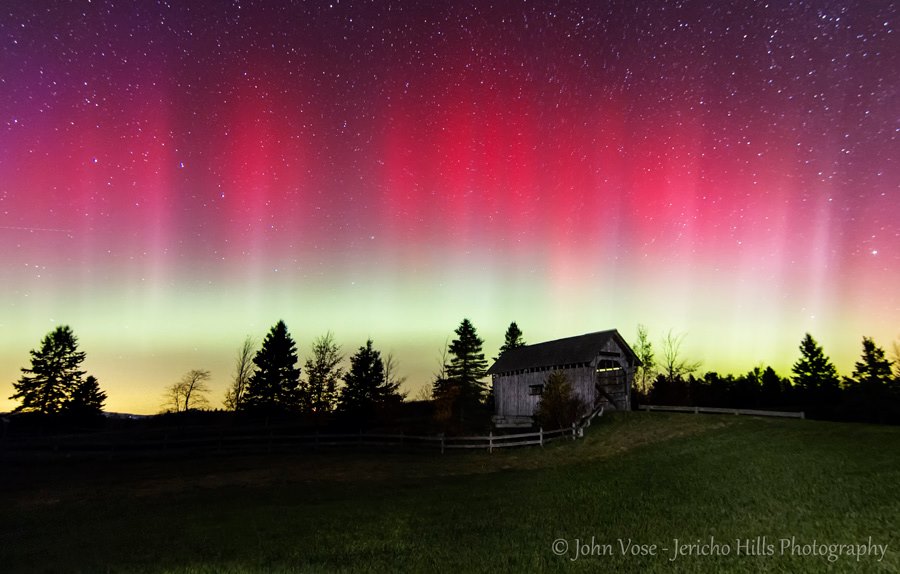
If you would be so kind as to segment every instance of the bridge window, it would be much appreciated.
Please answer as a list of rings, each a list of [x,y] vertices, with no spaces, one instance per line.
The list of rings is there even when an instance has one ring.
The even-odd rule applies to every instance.
[[[614,371],[620,370],[622,369],[621,365],[617,362],[609,359],[603,359],[598,362],[597,371],[599,373],[608,373]]]

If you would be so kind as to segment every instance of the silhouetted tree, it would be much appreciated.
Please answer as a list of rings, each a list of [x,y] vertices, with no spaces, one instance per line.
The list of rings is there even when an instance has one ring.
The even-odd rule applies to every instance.
[[[761,366],[756,366],[749,372],[736,378],[731,388],[731,395],[726,406],[734,408],[755,408],[759,406],[759,402],[763,370]]]
[[[251,336],[247,336],[238,350],[235,360],[235,369],[231,384],[226,391],[224,402],[225,407],[230,410],[239,410],[254,369],[253,361],[255,342]]]
[[[700,367],[700,362],[696,361],[690,361],[682,357],[681,346],[685,336],[684,334],[674,335],[671,330],[665,336],[662,341],[662,355],[661,362],[659,366],[661,373],[670,383],[674,383],[684,377],[693,373]]]
[[[438,360],[438,369],[434,374],[431,392],[431,398],[434,402],[434,419],[443,425],[447,425],[453,417],[458,400],[460,391],[459,387],[451,381],[449,373],[449,337],[440,351],[440,356]]]
[[[892,376],[891,362],[886,358],[884,350],[877,346],[871,337],[863,337],[863,347],[862,360],[855,363],[853,374],[847,383],[858,385],[860,390],[869,395],[878,395],[883,394],[890,387]]]
[[[527,345],[523,337],[523,334],[516,322],[511,322],[506,331],[503,345],[499,348],[498,358],[502,356],[507,350],[518,348]]]
[[[343,375],[343,370],[339,365],[344,358],[340,351],[340,346],[335,343],[333,334],[329,331],[313,341],[312,349],[313,355],[305,362],[306,376],[306,381],[301,387],[301,407],[310,412],[321,415],[333,411],[337,403],[338,393],[337,385]]]
[[[486,386],[482,380],[486,376],[487,364],[482,348],[484,342],[477,334],[475,327],[468,319],[464,319],[455,331],[457,338],[453,340],[448,348],[451,357],[447,371],[448,381],[451,387],[458,389],[458,404],[461,420],[465,418],[464,411],[481,403],[484,397]]]
[[[77,339],[69,326],[62,325],[56,328],[43,338],[40,349],[30,351],[32,364],[30,368],[22,368],[23,376],[13,384],[15,392],[9,399],[22,401],[13,412],[35,412],[50,414],[62,412],[82,384],[82,378],[85,373],[80,367],[85,358],[85,353],[77,350]]]
[[[770,365],[764,371],[760,377],[761,391],[761,404],[768,407],[783,406],[790,404],[788,396],[790,384],[778,375]]]
[[[298,409],[298,386],[301,369],[296,367],[297,359],[296,345],[283,321],[279,321],[270,330],[253,360],[256,370],[249,379],[243,399],[238,407],[242,410],[271,413]]]
[[[574,392],[564,372],[554,371],[548,377],[542,391],[536,414],[536,418],[540,425],[549,430],[553,430],[570,426],[587,412],[588,406]]]
[[[729,404],[732,394],[732,389],[735,384],[735,378],[731,375],[722,376],[715,372],[708,372],[703,375],[702,381],[692,392],[693,403],[698,406],[720,407],[724,407]]]
[[[900,398],[897,391],[897,383],[893,376],[891,361],[886,358],[884,350],[876,345],[871,337],[863,337],[862,345],[863,349],[861,360],[855,363],[852,377],[845,379],[846,406],[845,413],[851,419],[884,423],[887,422],[900,423]]]
[[[180,380],[168,387],[165,395],[166,403],[163,407],[172,412],[185,412],[191,409],[202,408],[209,405],[207,395],[210,391],[208,384],[211,375],[208,370],[195,369],[186,373]]]
[[[406,382],[407,377],[399,375],[399,362],[392,353],[388,353],[383,360],[383,366],[385,381],[380,394],[386,402],[394,401],[401,402],[406,398],[407,394],[399,389]]]
[[[793,381],[799,390],[802,402],[812,405],[832,403],[836,403],[840,397],[839,379],[835,367],[818,344],[809,333],[806,333],[800,344],[801,358],[793,365],[792,370],[794,374]]]
[[[900,340],[892,342],[892,360],[895,383],[900,383]]]
[[[65,412],[77,418],[82,419],[102,416],[105,401],[107,397],[106,393],[102,391],[97,380],[94,376],[87,376],[83,381],[76,386],[66,403]]]
[[[652,382],[656,374],[656,365],[654,353],[647,329],[644,325],[640,324],[637,327],[637,337],[634,351],[641,365],[637,367],[635,374],[634,383],[639,396],[646,397]]]
[[[422,401],[429,402],[434,399],[433,390],[433,384],[425,384],[420,387],[414,394],[412,400],[417,401]]]
[[[433,376],[432,390],[431,394],[433,398],[437,399],[446,395],[450,390],[449,377],[448,373],[449,367],[449,353],[448,349],[449,345],[449,338],[444,344],[440,351],[440,356],[438,359],[438,369]]]
[[[690,383],[681,376],[672,378],[660,372],[657,376],[649,392],[648,399],[651,404],[683,406],[689,405],[691,401],[690,392]]]
[[[368,422],[373,418],[378,407],[391,403],[398,403],[403,399],[398,390],[398,383],[387,381],[384,368],[385,364],[379,351],[373,348],[373,342],[370,338],[350,359],[350,369],[344,377],[344,382],[339,403],[339,410],[352,416],[362,423]]]
[[[524,339],[523,334],[516,322],[512,321],[508,327],[504,337],[504,341],[499,350],[498,357],[493,360],[497,361],[503,354],[509,350],[525,346],[527,345]],[[492,384],[488,387],[484,402],[489,411],[494,411],[494,389]]]

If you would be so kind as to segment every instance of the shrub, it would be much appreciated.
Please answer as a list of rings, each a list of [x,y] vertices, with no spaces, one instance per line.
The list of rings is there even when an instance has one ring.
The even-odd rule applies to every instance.
[[[564,372],[556,371],[549,375],[542,393],[536,416],[537,421],[545,428],[556,429],[570,426],[586,413],[588,409],[584,401],[578,396],[574,392]]]

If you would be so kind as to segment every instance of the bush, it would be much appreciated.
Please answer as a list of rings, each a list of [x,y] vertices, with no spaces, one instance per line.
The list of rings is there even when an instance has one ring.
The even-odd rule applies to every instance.
[[[587,413],[588,407],[580,397],[574,394],[572,387],[564,372],[556,371],[549,375],[543,390],[536,414],[536,419],[543,428],[556,429],[570,426]]]

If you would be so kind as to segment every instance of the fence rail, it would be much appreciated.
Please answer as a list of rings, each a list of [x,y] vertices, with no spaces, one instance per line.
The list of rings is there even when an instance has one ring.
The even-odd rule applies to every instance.
[[[797,412],[793,411],[777,411],[746,409],[721,408],[711,407],[698,407],[676,406],[654,405],[640,405],[638,409],[646,411],[661,411],[688,412],[696,414],[705,413],[730,414],[739,415],[781,417],[784,418],[794,418],[805,419],[805,413],[802,411]]]
[[[63,436],[5,441],[0,445],[0,456],[61,455],[149,455],[203,452],[270,452],[277,449],[332,447],[389,447],[437,449],[442,453],[449,449],[485,449],[489,452],[499,448],[539,445],[564,438],[575,439],[581,435],[581,428],[573,423],[572,427],[546,431],[541,428],[534,432],[511,434],[464,436],[349,433],[301,433],[213,434],[191,437],[171,437],[167,435],[145,438],[121,436],[117,437],[108,436],[101,440],[88,436]]]

